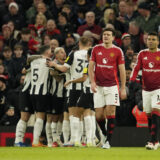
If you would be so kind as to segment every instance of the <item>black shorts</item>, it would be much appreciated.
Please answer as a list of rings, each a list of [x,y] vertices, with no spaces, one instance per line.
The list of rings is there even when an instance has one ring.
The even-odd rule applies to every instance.
[[[59,97],[52,95],[54,96],[50,96],[50,104],[47,110],[47,113],[54,114],[62,114],[63,113],[64,103],[64,98],[63,97]]]
[[[47,95],[31,95],[31,99],[34,110],[34,111],[39,112],[46,112],[49,105],[50,100],[49,102],[49,96]]]
[[[83,92],[80,97],[80,98],[77,103],[77,106],[80,107],[81,107],[85,109],[90,109],[94,108],[93,95],[93,93],[85,93]]]
[[[21,112],[28,112],[32,114],[34,113],[33,104],[32,106],[31,98],[30,94],[27,92],[20,92],[19,97],[19,108]]]
[[[68,112],[69,102],[69,97],[65,97],[64,100],[64,105],[63,112]]]
[[[82,92],[82,90],[70,90],[69,97],[69,107],[76,107],[77,106],[77,102],[80,97],[80,96]]]

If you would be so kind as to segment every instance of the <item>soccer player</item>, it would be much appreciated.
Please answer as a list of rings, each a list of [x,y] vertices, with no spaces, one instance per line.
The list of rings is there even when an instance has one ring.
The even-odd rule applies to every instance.
[[[91,44],[91,42],[89,38],[85,37],[81,37],[79,41],[79,50],[71,53],[67,58],[66,63],[63,65],[56,64],[55,62],[48,62],[48,64],[50,67],[54,67],[58,70],[65,72],[69,69],[70,69],[71,76],[71,80],[76,79],[82,77],[83,73],[83,71],[84,65],[86,60],[87,62],[87,51]],[[79,99],[81,92],[83,88],[83,84],[81,83],[72,83],[74,84],[70,85],[69,105],[70,124],[71,128],[71,136],[70,143],[69,145],[73,146],[77,140],[78,138],[78,131],[80,124],[79,118],[75,117],[75,115],[77,111],[77,100]]]
[[[146,146],[146,149],[155,150],[159,147],[158,132],[159,128],[160,108],[160,51],[158,47],[159,43],[159,37],[157,33],[154,32],[148,33],[147,44],[148,49],[145,49],[139,52],[137,61],[131,75],[130,81],[135,81],[136,78],[139,70],[142,69],[142,80],[143,88],[142,92],[143,102],[143,107],[144,111],[148,116],[148,126],[150,131],[151,139]]]
[[[77,104],[78,108],[76,116],[77,118],[81,119],[82,115],[84,117],[85,131],[86,132],[87,144],[88,147],[96,145],[95,144],[94,140],[95,132],[95,120],[92,118],[91,113],[92,113],[91,108],[92,110],[94,106],[93,101],[93,93],[90,88],[90,81],[88,75],[88,62],[86,62],[85,67],[83,70],[83,76],[77,79],[70,80],[65,83],[64,85],[65,87],[70,84],[73,83],[78,83],[83,82],[84,85],[82,94],[78,100]],[[90,48],[87,53],[89,60],[89,58],[91,54],[92,48]]]
[[[25,74],[24,86],[23,86],[22,90],[19,95],[19,104],[21,113],[21,117],[17,124],[16,129],[16,134],[14,146],[19,147],[25,147],[26,145],[23,141],[25,132],[26,132],[27,123],[30,117],[30,115],[34,113],[34,112],[30,96],[31,80],[31,72],[30,65],[31,61],[36,60],[34,59],[42,58],[42,55],[32,55],[34,56],[29,56],[27,59],[27,63],[26,67],[22,70],[22,73]]]
[[[51,91],[51,104],[49,110],[48,109],[46,128],[46,133],[49,147],[57,147],[61,144],[58,143],[61,143],[60,138],[60,136],[62,132],[62,128],[63,112],[64,99],[65,89],[63,86],[65,81],[65,74],[61,72],[54,69],[53,68],[50,72],[51,76],[53,76],[51,88],[50,93]],[[55,55],[54,63],[55,61],[58,65],[59,64],[63,65],[66,59],[66,54],[63,48],[61,47],[57,47],[54,51],[54,57]],[[49,129],[51,126],[51,131],[50,133],[50,129]],[[52,131],[52,137],[50,136],[51,134]],[[52,142],[53,140],[53,144]]]
[[[119,95],[118,82],[117,71],[119,70],[120,74],[121,86],[120,91],[120,95],[122,99],[126,98],[126,92],[125,88],[126,78],[125,72],[124,57],[122,50],[118,47],[112,44],[115,37],[115,32],[114,30],[110,28],[105,28],[102,33],[102,37],[103,43],[95,46],[92,51],[91,59],[89,63],[89,75],[91,82],[91,88],[94,93],[94,106],[96,114],[96,118],[99,125],[101,129],[103,134],[107,137],[102,147],[108,149],[110,148],[110,144],[111,138],[115,124],[115,116],[116,106],[119,106]],[[105,126],[105,124],[107,127],[107,132]]]
[[[34,110],[36,113],[36,121],[34,126],[33,135],[33,141],[32,146],[34,147],[38,147],[43,145],[39,143],[39,138],[43,128],[43,124],[44,122],[46,109],[49,104],[47,104],[48,102],[49,96],[48,98],[49,90],[49,69],[46,65],[46,61],[51,58],[52,54],[50,47],[51,46],[41,46],[39,50],[39,53],[44,56],[31,62],[31,87],[30,91],[32,103],[33,104]]]

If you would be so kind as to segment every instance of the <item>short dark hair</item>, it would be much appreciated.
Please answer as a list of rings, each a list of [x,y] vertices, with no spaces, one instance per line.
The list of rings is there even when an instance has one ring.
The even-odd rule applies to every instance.
[[[49,51],[50,47],[49,45],[42,45],[39,49],[39,54],[44,54],[48,49]]]
[[[148,36],[157,36],[157,38],[159,38],[158,33],[153,31],[151,32],[150,33],[149,31]]]
[[[22,28],[21,33],[22,34],[30,34],[30,29],[26,28]]]
[[[17,44],[14,46],[14,50],[20,49],[23,50],[23,46],[19,44]]]
[[[5,46],[3,50],[3,52],[12,51],[12,50],[9,46]]]
[[[102,32],[102,36],[104,32],[107,31],[111,31],[113,36],[117,35],[116,34],[115,30],[111,28],[104,28]]]

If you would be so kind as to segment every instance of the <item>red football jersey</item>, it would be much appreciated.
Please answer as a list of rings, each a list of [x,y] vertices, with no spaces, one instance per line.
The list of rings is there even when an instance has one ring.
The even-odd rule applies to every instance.
[[[154,52],[155,53],[149,51],[149,49],[145,49],[145,50],[140,51],[139,55],[138,53],[137,61],[131,75],[130,81],[135,81],[136,78],[139,70],[142,69],[142,79],[143,89],[147,91],[152,91],[158,89],[160,89],[160,52],[159,48],[158,51]]]
[[[95,62],[95,76],[96,84],[100,86],[104,86],[108,87],[111,86],[118,85],[118,78],[117,73],[118,65],[123,64],[124,64],[124,55],[121,49],[118,47],[114,45],[112,45],[112,47],[107,49],[107,48],[104,47],[104,44],[99,44],[94,47],[92,51],[91,60]]]

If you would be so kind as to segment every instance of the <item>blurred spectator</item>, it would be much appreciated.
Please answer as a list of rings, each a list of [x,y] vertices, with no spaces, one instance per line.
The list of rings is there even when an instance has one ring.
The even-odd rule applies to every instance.
[[[46,28],[47,20],[44,14],[42,13],[38,13],[36,16],[35,22],[35,26],[37,31],[37,34],[40,39],[41,35],[45,29]]]
[[[14,39],[19,40],[20,31],[19,31],[15,29],[15,25],[13,21],[9,21],[8,24],[10,27],[11,31],[11,35]]]
[[[19,30],[23,27],[24,27],[26,23],[25,19],[22,14],[19,14],[18,10],[19,12],[19,9],[18,4],[14,2],[10,3],[8,7],[9,12],[6,16],[5,14],[3,18],[3,23],[5,24],[9,22],[9,21],[13,21],[15,25],[15,29]]]
[[[125,66],[126,68],[130,68],[130,65],[132,61],[134,53],[133,47],[130,45],[129,44],[126,48],[125,57]]]
[[[10,74],[10,79],[12,83],[12,88],[14,88],[18,87],[19,83],[19,80],[22,70],[24,67],[26,63],[26,58],[22,56],[23,54],[23,48],[22,46],[17,44],[17,45],[14,46],[14,50],[13,52],[14,54],[12,59],[9,64],[8,68],[9,76]]]
[[[86,16],[86,24],[79,27],[77,31],[77,32],[81,37],[85,31],[86,31],[90,32],[90,36],[97,42],[99,39],[100,41],[100,36],[102,31],[101,27],[95,24],[95,16],[94,12],[91,11],[87,12],[85,18]]]
[[[97,0],[97,2],[95,8],[94,7],[93,11],[95,14],[95,20],[96,24],[100,22],[99,21],[103,16],[105,10],[110,7],[110,4],[106,1],[108,0]]]
[[[4,75],[0,75],[0,111],[1,109],[0,118],[0,125],[6,125],[6,126],[10,125],[14,125],[18,122],[19,116],[17,111],[16,113],[16,106],[12,106],[9,99],[9,95],[8,92],[9,92],[6,86],[6,80],[7,80],[5,76]]]
[[[59,39],[57,40],[61,42],[62,41],[61,34],[60,30],[58,29],[54,20],[50,19],[47,21],[46,30],[44,30],[44,32],[42,34],[43,36],[47,34],[47,35],[51,37],[51,39]]]
[[[42,45],[50,45],[51,37],[49,35],[45,34],[42,38]]]
[[[4,39],[2,35],[0,35],[0,55],[2,55],[2,53],[4,46]]]
[[[128,1],[126,4],[126,13],[124,17],[124,21],[128,23],[134,20],[136,20],[134,19],[138,16],[138,12],[136,10],[135,12],[135,7],[133,2],[132,1]]]
[[[37,34],[37,30],[34,24],[30,24],[29,23],[28,28],[30,31],[31,38],[35,39],[38,35]]]
[[[15,38],[14,40],[14,37],[12,35],[11,28],[8,24],[4,24],[2,27],[2,33],[4,40],[4,45],[9,46],[13,49],[14,46],[17,42]]]
[[[128,32],[131,36],[131,41],[134,51],[134,52],[138,53],[140,50],[140,44],[142,43],[143,39],[143,33],[141,31],[138,23],[134,21],[132,21],[129,23],[129,27]]]
[[[140,17],[139,15],[136,19],[136,21],[139,25],[142,31],[145,32],[158,31],[158,27],[160,23],[160,17],[153,13],[152,13],[150,9],[151,9],[149,4],[145,2],[141,2],[143,3],[140,3],[138,7],[138,11],[140,15]]]
[[[52,13],[54,21],[55,20],[57,20],[58,16],[58,15],[61,11],[64,4],[65,0],[52,0],[52,2],[49,8],[50,12]]]
[[[59,47],[59,41],[56,39],[52,39],[50,42],[50,47],[53,54],[55,49],[55,48]]]
[[[27,28],[22,28],[21,33],[21,40],[19,42],[20,45],[22,45],[24,53],[23,54],[26,58],[29,51],[28,44],[28,43],[31,38],[30,30]]]
[[[4,65],[8,72],[8,68],[10,63],[12,59],[12,51],[10,47],[6,46],[5,46],[3,51],[4,61],[3,60]]]
[[[123,51],[125,53],[128,46],[131,45],[131,35],[127,33],[124,33],[121,38],[122,42],[121,48]]]
[[[32,24],[32,21],[35,16],[36,16],[37,6],[40,2],[43,2],[43,0],[33,0],[33,4],[32,5],[26,12],[27,25],[28,24]]]
[[[143,40],[141,44],[140,45],[140,49],[146,49],[147,47],[147,41],[148,33],[145,32],[143,35]]]
[[[28,54],[33,55],[38,54],[38,51],[40,43],[36,40],[34,39],[30,39],[28,43],[28,46],[29,50]]]
[[[124,0],[120,0],[122,1],[119,1],[118,7],[119,11],[118,9],[118,15],[117,20],[118,20],[123,23],[125,23],[125,17],[127,13],[127,8],[126,1]]]
[[[68,33],[65,39],[65,42],[64,49],[65,50],[67,57],[68,55],[75,45],[76,41],[74,35],[72,33]]]
[[[60,31],[63,36],[62,38],[64,39],[62,40],[63,42],[64,45],[65,38],[63,37],[66,37],[67,33],[70,32],[74,32],[75,31],[74,26],[69,23],[68,24],[67,14],[65,12],[61,12],[60,14],[59,12],[58,18],[58,22],[57,27]]]
[[[111,23],[117,31],[122,32],[120,33],[124,33],[126,29],[124,24],[118,20],[116,18],[115,11],[113,9],[109,8],[104,11],[104,15],[102,19],[100,20],[99,25],[103,28],[105,28],[108,23]]]
[[[71,7],[71,5],[65,4],[63,5],[62,10],[60,11],[65,12],[67,14],[67,18],[69,22],[72,23],[73,25],[75,25],[75,23],[72,23],[73,22],[76,20],[76,15],[74,14],[74,12],[72,12],[72,10],[73,8]],[[76,13],[77,14],[77,13]]]

